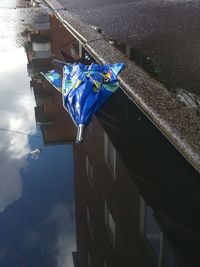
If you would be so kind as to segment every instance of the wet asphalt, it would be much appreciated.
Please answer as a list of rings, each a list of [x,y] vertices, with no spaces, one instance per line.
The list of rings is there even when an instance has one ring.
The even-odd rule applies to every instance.
[[[152,58],[159,66],[162,71],[163,79],[170,83],[171,89],[176,88],[182,88],[200,95],[200,91],[199,87],[200,81],[199,75],[200,71],[200,51],[199,47],[200,41],[200,2],[195,0],[191,1],[173,0],[175,1],[156,0],[158,1],[150,0],[143,1],[133,0],[126,1],[112,0],[108,1],[86,0],[59,0],[71,12],[80,18],[84,22],[101,28],[106,38],[110,38],[128,45],[147,56]]]

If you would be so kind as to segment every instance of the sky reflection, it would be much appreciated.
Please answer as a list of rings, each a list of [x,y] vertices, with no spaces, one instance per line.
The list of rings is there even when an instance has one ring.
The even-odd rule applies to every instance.
[[[30,133],[34,134],[36,130],[34,119],[33,110],[34,105],[33,96],[28,92],[29,84],[29,78],[26,69],[27,58],[22,48],[13,48],[13,50],[0,52],[2,66],[0,70],[0,113],[2,119],[0,123],[0,137],[1,135],[0,154],[1,159],[0,164],[0,211],[2,211],[9,205],[20,198],[22,194],[22,189],[23,183],[20,174],[21,169],[25,167],[26,163],[26,157],[31,151],[29,147],[28,136],[24,134],[14,134],[8,130],[26,133]],[[15,92],[20,92],[20,94],[15,94]]]
[[[74,209],[72,147],[66,145],[57,147],[43,147],[43,143],[41,135],[36,126],[34,113],[35,101],[30,89],[30,80],[27,73],[27,59],[23,48],[14,48],[12,51],[0,53],[5,64],[5,68],[0,70],[0,115],[3,118],[0,123],[0,136],[1,140],[0,147],[0,231],[1,240],[0,243],[0,264],[4,266],[21,266],[25,263],[28,266],[56,266],[60,267],[72,265],[72,252],[75,248]],[[8,229],[12,227],[12,233]],[[68,170],[66,175],[66,166]],[[8,223],[9,227],[5,227]]]
[[[30,89],[30,79],[27,72],[27,57],[23,47],[20,47],[19,33],[22,25],[18,25],[18,21],[25,15],[18,17],[16,12],[15,1],[0,1],[0,24],[1,28],[0,39],[0,55],[1,59],[0,74],[0,114],[1,118],[0,125],[0,234],[0,266],[9,267],[23,266],[36,267],[44,266],[53,267],[57,267],[72,266],[72,251],[76,250],[75,241],[74,209],[73,158],[73,152],[72,147],[68,145],[52,146],[48,147],[44,146],[42,136],[40,131],[36,126],[34,110],[35,104],[35,99],[33,93]]]
[[[6,0],[1,0],[0,3],[0,8],[15,8],[16,6],[16,0],[8,0],[10,1]]]

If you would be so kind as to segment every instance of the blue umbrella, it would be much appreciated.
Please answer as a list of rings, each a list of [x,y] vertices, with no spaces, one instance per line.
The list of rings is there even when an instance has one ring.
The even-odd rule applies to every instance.
[[[72,64],[68,64],[64,65],[63,70],[63,74],[62,76],[54,70],[46,73],[42,73],[49,82],[51,82],[54,87],[62,93],[63,97],[63,105],[70,115],[78,129],[77,137],[76,141],[80,143],[83,139],[83,131],[85,127],[90,121],[91,117],[108,99],[119,87],[117,76],[124,66],[124,63],[99,65],[97,64],[86,65],[79,63]]]

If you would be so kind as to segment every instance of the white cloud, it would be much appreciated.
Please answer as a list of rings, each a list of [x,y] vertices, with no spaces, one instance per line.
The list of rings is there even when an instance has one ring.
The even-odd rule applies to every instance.
[[[10,1],[6,0],[1,0],[0,3],[0,8],[12,8],[16,7],[16,0],[8,0]]]
[[[60,232],[57,241],[56,245],[57,251],[57,267],[68,267],[73,266],[73,263],[72,252],[76,250],[76,241],[75,234],[74,209],[71,207],[65,210],[62,224],[60,226]]]
[[[30,251],[36,247],[42,247],[43,253],[44,253],[43,257],[45,258],[49,255],[51,261],[54,262],[56,267],[70,267],[74,266],[73,263],[72,252],[76,251],[76,241],[75,228],[74,213],[74,209],[73,205],[69,206],[66,202],[64,203],[56,203],[50,212],[48,217],[40,221],[31,228],[27,229],[22,242],[21,249],[23,251]]]
[[[57,242],[57,248],[58,252],[57,261],[57,267],[69,267],[73,266],[73,263],[72,252],[76,250],[76,245],[75,240],[73,235],[67,234],[67,236],[62,234],[59,238]]]
[[[22,180],[19,173],[19,165],[18,161],[17,164],[11,161],[8,161],[6,153],[4,156],[1,156],[0,171],[0,185],[1,183],[0,190],[0,212],[4,210],[8,205],[17,200],[21,197],[22,193]]]
[[[3,52],[0,46],[0,56],[2,60],[1,63],[2,67],[7,62],[13,66],[0,72],[0,113],[1,115],[0,128],[12,131],[6,131],[0,131],[0,183],[0,211],[2,211],[9,205],[21,197],[23,184],[21,175],[21,171],[26,165],[26,157],[30,152],[28,135],[24,134],[14,133],[14,132],[30,133],[34,134],[35,130],[34,107],[33,95],[30,95],[29,87],[29,80],[26,67],[27,61],[26,56],[22,48],[13,48],[13,51]],[[14,53],[15,57],[13,58]]]
[[[29,156],[30,154],[30,158],[37,159],[38,159],[42,150],[38,148],[35,149],[31,151],[30,150]]]
[[[55,245],[54,254],[56,251],[56,257],[57,267],[69,267],[73,266],[73,263],[72,252],[76,251],[76,240],[74,212],[74,206],[69,206],[68,207],[66,203],[57,203],[53,208],[53,209],[49,217],[45,223],[49,222],[50,223],[56,223],[57,225],[57,229],[59,229],[57,239]]]

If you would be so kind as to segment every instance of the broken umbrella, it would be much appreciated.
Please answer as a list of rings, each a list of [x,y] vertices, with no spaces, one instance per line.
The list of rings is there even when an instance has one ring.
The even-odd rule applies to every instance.
[[[124,66],[124,63],[98,65],[98,64],[85,65],[80,63],[69,64],[65,63],[63,67],[63,75],[61,75],[55,70],[50,71],[45,73],[42,73],[47,80],[58,90],[62,93],[63,97],[63,105],[64,107],[70,115],[78,129],[76,141],[79,143],[83,140],[83,131],[85,127],[89,123],[92,116],[108,99],[119,87],[117,76]]]

